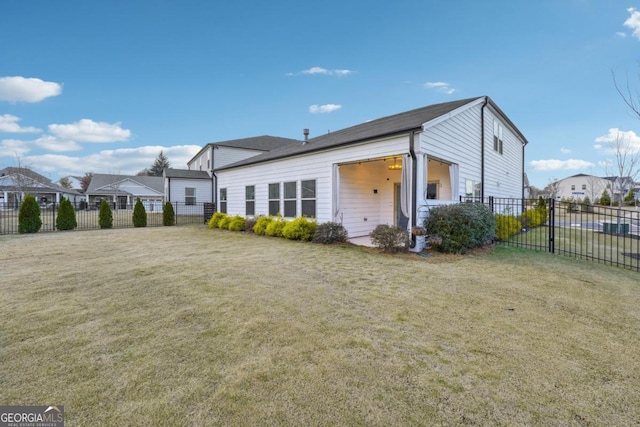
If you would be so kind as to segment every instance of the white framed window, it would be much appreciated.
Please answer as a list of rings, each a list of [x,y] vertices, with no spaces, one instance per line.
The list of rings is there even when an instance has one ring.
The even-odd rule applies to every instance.
[[[185,205],[195,205],[196,203],[196,189],[194,188],[189,187],[185,187]]]
[[[255,216],[255,185],[245,186],[245,206],[246,204],[245,213],[246,216]]]
[[[280,183],[271,183],[268,187],[269,211],[269,215],[276,216],[280,211]]]
[[[284,182],[284,217],[295,217],[297,212],[296,206],[297,198],[297,184],[294,180],[294,182]]]
[[[219,212],[223,213],[227,213],[227,188],[221,188],[219,191]]]
[[[493,145],[494,151],[498,152],[499,154],[503,154],[503,128],[502,124],[498,121],[494,119],[493,126],[494,130],[493,141]]]
[[[305,180],[301,182],[301,215],[311,218],[316,218],[316,180]]]
[[[465,196],[468,201],[476,201],[480,202],[481,193],[481,182],[476,181],[469,179],[465,179]]]
[[[426,199],[431,200],[437,200],[439,197],[439,189],[440,185],[439,181],[428,181],[427,186],[426,195]]]

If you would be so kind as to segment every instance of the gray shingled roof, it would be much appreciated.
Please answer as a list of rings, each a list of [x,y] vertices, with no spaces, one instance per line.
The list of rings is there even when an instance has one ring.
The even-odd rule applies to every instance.
[[[164,181],[163,177],[147,176],[114,175],[110,174],[94,174],[86,193],[105,192],[106,189],[100,189],[103,187],[121,182],[125,180],[131,180],[160,193],[164,193]]]
[[[211,178],[206,171],[192,170],[176,169],[167,168],[165,171],[165,176],[168,178],[196,179],[205,179],[210,180]]]
[[[266,152],[271,150],[280,148],[287,145],[299,145],[301,141],[293,139],[265,135],[253,137],[231,140],[208,143],[194,156],[187,162],[190,163],[211,146],[228,147],[254,150]]]
[[[267,152],[217,169],[222,170],[298,155],[368,140],[421,129],[423,124],[446,114],[458,108],[485,97],[476,97],[432,105],[385,117],[310,139],[306,145],[300,142]],[[526,142],[524,137],[495,104],[487,97],[492,107],[499,111],[522,138]]]

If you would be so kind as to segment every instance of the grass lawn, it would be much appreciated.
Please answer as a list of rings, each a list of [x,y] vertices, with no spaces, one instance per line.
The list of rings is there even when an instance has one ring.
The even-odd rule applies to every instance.
[[[466,256],[382,255],[371,249],[351,246],[324,246],[208,229],[204,225],[59,233],[0,237],[0,405],[64,405],[67,426],[320,425],[636,425],[640,420],[640,276],[633,272],[552,255],[507,248]]]

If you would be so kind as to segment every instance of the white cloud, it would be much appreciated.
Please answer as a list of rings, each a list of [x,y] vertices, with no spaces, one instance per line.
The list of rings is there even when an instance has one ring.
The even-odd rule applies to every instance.
[[[316,104],[309,106],[309,112],[313,114],[326,113],[330,113],[337,110],[341,109],[343,107],[340,105],[334,104],[314,105]]]
[[[0,142],[0,157],[21,157],[28,153],[31,149],[32,143],[25,141],[13,139],[6,139],[1,141]]]
[[[61,139],[79,142],[99,143],[127,141],[131,135],[131,130],[121,128],[120,122],[111,124],[104,122],[95,122],[89,119],[81,119],[80,121],[70,124],[52,124],[48,126],[50,133]]]
[[[569,154],[573,151],[569,149],[564,147],[561,147],[560,152],[563,154]]]
[[[449,83],[443,82],[428,82],[424,84],[424,87],[428,89],[433,89],[439,92],[447,94],[452,94],[457,90],[453,88],[452,88]]]
[[[56,152],[78,151],[82,149],[82,146],[75,141],[71,140],[66,140],[58,138],[54,136],[48,135],[44,135],[34,141],[33,140],[33,145],[46,150]]]
[[[145,168],[149,168],[161,150],[168,158],[172,168],[186,168],[187,163],[203,147],[194,145],[166,146],[148,146],[110,150],[105,150],[84,156],[68,156],[56,154],[49,154],[24,157],[23,161],[33,166],[34,170],[45,172],[52,176],[82,175],[87,172],[91,171],[95,173],[109,173],[133,175]]]
[[[624,22],[624,26],[628,27],[632,29],[633,36],[640,39],[640,11],[638,11],[634,8],[628,8],[627,10],[631,16]]]
[[[301,74],[304,75],[320,75],[337,76],[339,77],[349,75],[354,73],[354,71],[346,69],[328,69],[320,67],[313,67],[301,71],[297,73],[286,73],[287,76],[293,76]]]
[[[640,151],[640,136],[633,131],[623,131],[617,128],[610,128],[607,134],[596,138],[595,141],[594,148],[599,149],[604,149],[607,153],[612,153],[617,141],[620,141],[620,148],[624,148],[632,152]]]
[[[627,34],[623,32],[616,32],[616,35],[622,38],[626,38],[627,36]]]
[[[39,102],[49,97],[56,96],[62,92],[62,85],[54,82],[49,82],[36,78],[26,78],[19,76],[10,76],[6,77],[0,77],[0,101],[19,102],[27,102],[32,103]]]
[[[573,159],[565,160],[559,160],[552,159],[548,160],[534,160],[529,163],[533,170],[538,171],[547,171],[570,170],[576,170],[588,168],[594,166],[594,164],[590,162],[582,160]]]
[[[21,127],[18,123],[21,119],[10,114],[5,114],[0,116],[0,132],[15,133],[30,133],[41,132],[41,129],[33,127]]]

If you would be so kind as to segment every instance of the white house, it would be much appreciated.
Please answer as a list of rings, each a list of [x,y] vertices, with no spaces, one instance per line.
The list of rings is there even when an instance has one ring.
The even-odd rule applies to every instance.
[[[379,224],[394,224],[407,228],[422,223],[431,205],[458,202],[462,199],[485,199],[489,197],[523,198],[524,155],[527,140],[511,121],[489,97],[478,97],[434,105],[382,118],[276,149],[216,169],[219,211],[246,216],[281,214],[286,217],[307,216],[316,218],[320,222],[341,222],[351,237],[366,236]]]
[[[621,196],[624,198],[634,186],[631,178],[611,177],[601,177],[585,174],[578,174],[555,181],[550,187],[556,195],[551,195],[557,200],[582,200],[588,197],[591,202],[601,197],[606,189],[612,200],[617,200]]]
[[[161,211],[164,200],[164,186],[162,177],[148,176],[136,176],[104,174],[94,174],[88,187],[85,193],[87,202],[90,207],[98,207],[99,203],[104,199],[111,203],[113,208],[118,209],[131,209],[137,198],[140,198],[147,212],[154,211]]]
[[[213,199],[213,193],[212,178],[208,172],[199,170],[188,170],[165,168],[163,172],[164,184],[164,199],[173,203],[174,209],[179,209],[184,206],[191,214],[204,213],[204,203],[210,203]]]
[[[13,209],[18,207],[26,194],[33,194],[42,207],[47,207],[54,203],[58,205],[63,197],[69,200],[77,208],[85,197],[77,191],[72,189],[68,189],[54,183],[46,177],[35,172],[28,168],[7,167],[0,170],[0,209]]]

